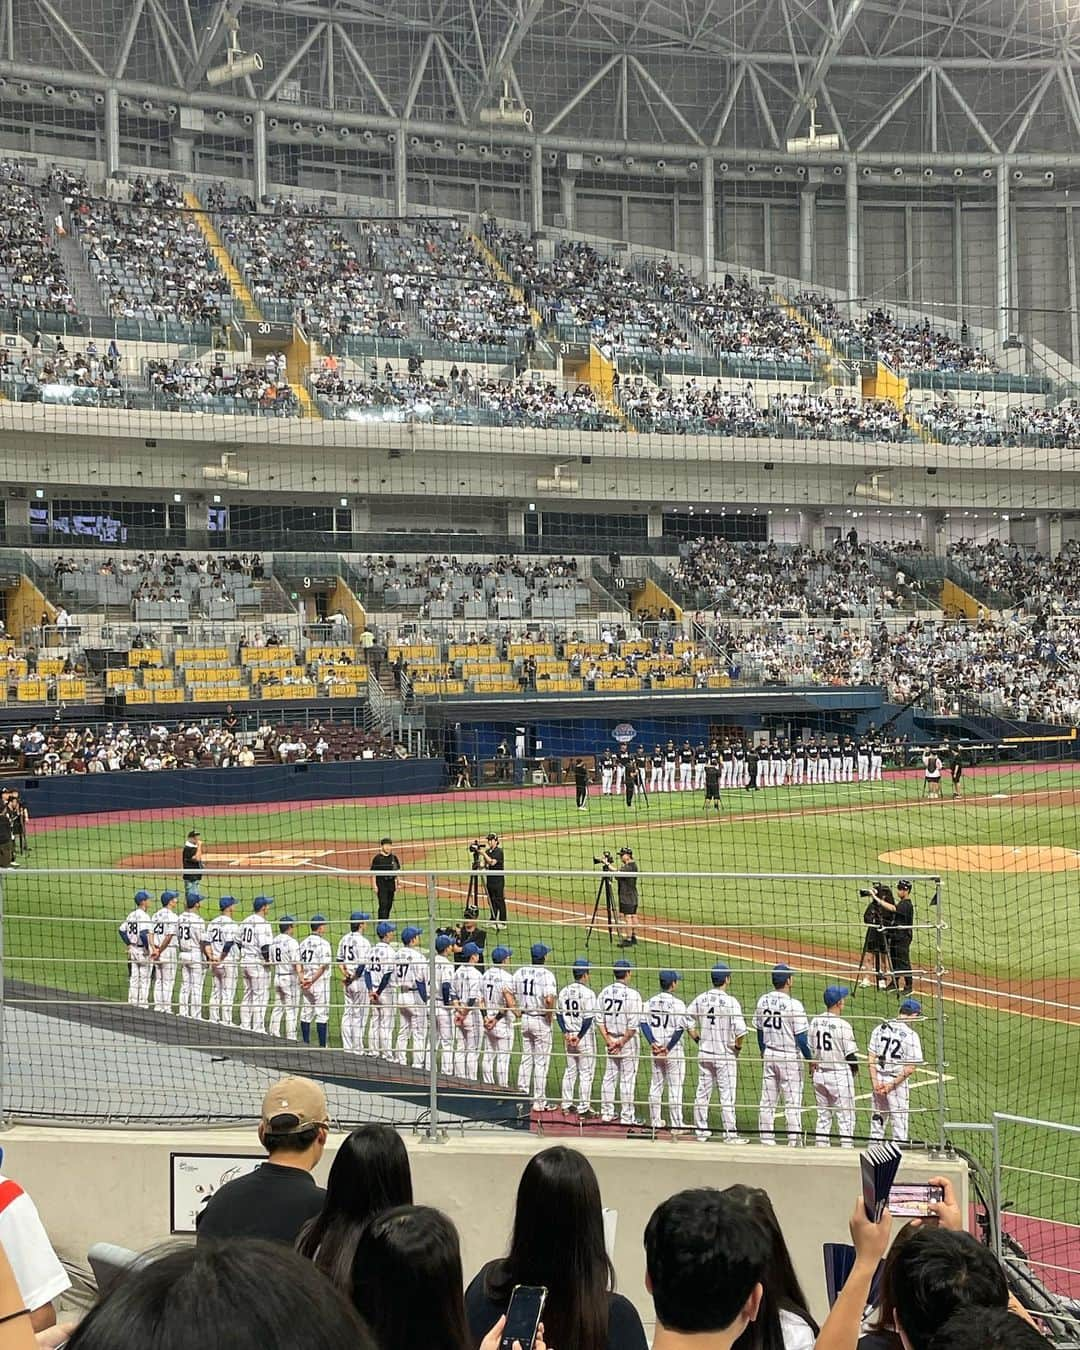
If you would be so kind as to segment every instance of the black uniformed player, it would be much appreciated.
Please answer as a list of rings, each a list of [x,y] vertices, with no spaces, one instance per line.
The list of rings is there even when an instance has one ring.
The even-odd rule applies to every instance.
[[[373,857],[370,864],[370,870],[377,874],[373,879],[377,897],[378,919],[383,920],[389,919],[396,892],[396,874],[401,868],[400,858],[392,851],[392,840],[388,837],[382,837],[379,850]]]
[[[673,741],[669,740],[665,749],[664,756],[663,790],[667,792],[675,791],[678,755]]]
[[[662,789],[664,766],[665,760],[664,753],[660,745],[656,745],[650,759],[649,792],[657,792]]]
[[[617,752],[616,761],[615,790],[616,794],[624,789],[632,763],[632,755],[628,744],[623,743]]]

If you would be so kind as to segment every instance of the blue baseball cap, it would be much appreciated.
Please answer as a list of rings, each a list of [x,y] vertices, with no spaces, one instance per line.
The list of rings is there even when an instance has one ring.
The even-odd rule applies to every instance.
[[[731,975],[731,970],[724,962],[717,962],[712,968],[711,975],[714,985],[719,985],[725,982]]]
[[[223,911],[236,905],[236,899],[230,895],[226,895],[219,898],[219,910]]]
[[[481,953],[481,949],[476,943],[468,942],[462,948],[462,956],[467,960],[475,956],[479,957]]]
[[[134,902],[137,904],[151,899],[151,892],[144,890],[138,890],[134,896]]]
[[[273,897],[261,896],[255,898],[253,902],[253,912],[260,912],[267,907],[274,903]]]
[[[436,937],[435,944],[435,950],[440,953],[444,952],[453,945],[453,939],[447,934],[441,934]]]
[[[376,931],[379,938],[384,938],[392,932],[396,931],[396,925],[389,921],[382,921],[378,923]]]
[[[785,963],[779,963],[773,967],[771,975],[772,982],[775,988],[779,989],[796,973],[790,966]]]
[[[591,962],[585,957],[579,957],[573,962],[572,971],[575,976],[587,972],[591,969]]]
[[[355,910],[350,913],[350,922],[364,922],[369,921],[371,917],[370,914],[364,911]]]
[[[631,962],[624,958],[614,961],[613,970],[617,974],[627,972],[633,970],[633,966]]]
[[[531,958],[535,961],[543,960],[551,951],[550,947],[540,942],[532,944],[531,951]]]
[[[659,982],[663,985],[669,986],[674,983],[679,979],[679,973],[672,969],[661,969],[658,974]]]
[[[196,892],[190,892],[186,897],[186,907],[190,909],[201,903],[205,897]]]
[[[328,921],[324,915],[320,914],[314,914],[310,920],[310,926],[312,930],[320,926],[325,925]]]
[[[161,903],[164,904],[174,899],[179,898],[179,892],[172,890],[167,890],[161,893]]]
[[[847,986],[831,985],[826,987],[823,993],[823,1003],[826,1008],[831,1008],[849,996],[850,990]]]
[[[407,926],[402,930],[401,937],[403,943],[407,944],[414,940],[422,934],[423,929],[415,926]]]
[[[491,955],[493,962],[498,963],[506,962],[512,955],[512,949],[501,945],[494,948]]]
[[[909,998],[901,1002],[899,1009],[900,1014],[920,1015],[922,1012],[922,1005],[917,999]]]
[[[279,929],[283,931],[286,927],[295,926],[296,920],[294,917],[288,914],[284,914],[279,919]]]

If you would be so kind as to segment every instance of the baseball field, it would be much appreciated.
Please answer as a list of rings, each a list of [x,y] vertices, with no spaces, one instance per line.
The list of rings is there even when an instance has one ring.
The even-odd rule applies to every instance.
[[[708,968],[721,957],[734,969],[732,990],[749,1014],[775,960],[786,960],[797,969],[794,992],[814,1014],[826,983],[854,984],[864,933],[860,878],[915,878],[916,933],[912,951],[926,1068],[914,1078],[912,1135],[934,1139],[941,1090],[950,1121],[984,1121],[997,1109],[1062,1122],[1080,1123],[1080,940],[1076,896],[1080,855],[1080,775],[1069,765],[1011,767],[968,774],[963,800],[927,801],[916,774],[896,774],[880,782],[725,792],[719,813],[704,810],[700,791],[653,796],[636,810],[594,789],[586,812],[575,809],[572,789],[499,789],[361,801],[209,808],[198,812],[130,812],[35,823],[23,869],[5,875],[5,944],[8,973],[25,981],[125,1000],[125,958],[116,932],[136,889],[178,887],[180,844],[193,824],[205,835],[207,918],[224,892],[236,895],[238,918],[260,892],[275,896],[273,915],[294,914],[301,937],[313,912],[327,915],[334,944],[354,907],[375,911],[370,877],[349,874],[366,867],[381,836],[390,836],[406,870],[392,917],[429,926],[428,897],[433,875],[440,924],[459,921],[468,877],[470,840],[497,830],[505,848],[513,965],[526,960],[532,941],[547,942],[561,984],[574,957],[587,952],[595,966],[594,987],[606,982],[615,955],[601,898],[595,929],[589,933],[600,873],[592,858],[629,844],[642,871],[640,943],[630,953],[644,997],[657,990],[656,970],[675,967],[685,1000],[708,985]],[[895,995],[866,986],[846,1006],[862,1047],[875,1023],[896,1009]],[[757,1046],[748,1043],[740,1067],[738,1125],[753,1134],[760,1079]],[[1051,1180],[1025,1178],[1024,1208],[1059,1213]],[[867,1130],[869,1084],[864,1070],[859,1080],[859,1132]],[[561,1073],[557,1031],[551,1079]],[[647,1092],[647,1066],[643,1059],[638,1096]],[[339,1006],[334,1006],[330,1039],[336,1044]]]

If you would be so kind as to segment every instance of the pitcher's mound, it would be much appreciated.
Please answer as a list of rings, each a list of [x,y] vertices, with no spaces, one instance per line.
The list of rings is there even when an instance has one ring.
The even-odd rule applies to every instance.
[[[931,874],[947,871],[972,872],[1037,872],[1046,873],[1080,869],[1080,852],[1056,846],[940,845],[922,848],[908,848],[890,851],[879,855],[880,860],[902,869]]]

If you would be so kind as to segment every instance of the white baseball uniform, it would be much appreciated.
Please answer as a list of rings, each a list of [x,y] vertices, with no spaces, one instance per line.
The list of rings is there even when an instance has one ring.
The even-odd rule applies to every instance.
[[[435,988],[428,995],[435,1000],[435,1004],[440,1070],[445,1075],[453,1074],[457,1042],[457,1031],[452,1004],[454,965],[444,954],[437,953],[435,959]]]
[[[873,1140],[885,1137],[886,1124],[890,1124],[892,1138],[895,1143],[905,1143],[909,1137],[909,1109],[910,1083],[908,1079],[894,1086],[893,1081],[909,1066],[924,1063],[920,1037],[911,1024],[902,1018],[883,1022],[872,1032],[869,1043],[869,1054],[876,1064],[876,1073],[883,1090],[873,1092],[870,1136]]]
[[[350,931],[342,936],[337,946],[336,959],[338,964],[346,969],[343,979],[344,983],[344,1005],[341,1024],[342,1048],[349,1052],[359,1054],[364,1052],[369,1006],[369,992],[364,976],[371,947],[370,941],[359,932]]]
[[[205,939],[212,957],[208,1016],[210,1022],[233,1026],[235,1021],[233,1011],[240,953],[239,942],[239,926],[230,914],[221,913],[206,926]]]
[[[159,1012],[171,1014],[178,971],[177,928],[180,916],[171,908],[163,906],[153,914],[151,943],[153,952],[154,984],[154,1009]]]
[[[611,795],[614,772],[615,768],[614,761],[606,759],[602,759],[600,763],[602,795]]]
[[[395,954],[395,984],[399,1022],[393,1062],[405,1065],[411,1044],[411,1061],[414,1068],[423,1067],[426,1059],[428,1011],[427,1004],[429,993],[427,988],[428,962],[423,951],[414,946],[401,946]]]
[[[662,1099],[666,1087],[670,1125],[672,1129],[685,1129],[683,1094],[685,1078],[685,1055],[682,1038],[687,1024],[685,1003],[670,992],[662,990],[644,1003],[641,1024],[642,1032],[647,1042],[646,1027],[653,1038],[649,1046],[668,1047],[665,1055],[653,1053],[649,1097],[650,1123],[655,1129],[662,1126]]]
[[[521,1012],[522,1046],[518,1077],[518,1090],[532,1097],[534,1110],[547,1110],[547,1080],[553,1042],[552,1017],[545,1000],[550,999],[552,1007],[558,993],[554,973],[544,966],[532,964],[520,967],[513,976],[512,989]]]
[[[722,988],[714,988],[696,995],[687,1008],[688,1020],[695,1025],[699,1037],[698,1079],[694,1105],[694,1127],[699,1140],[709,1138],[708,1117],[714,1090],[719,1098],[725,1140],[737,1137],[735,1107],[738,1048],[747,1030],[740,1003]]]
[[[615,980],[601,990],[598,997],[600,1019],[608,1035],[619,1043],[617,1050],[608,1049],[601,1089],[601,1119],[609,1122],[614,1120],[616,1084],[619,1090],[621,1124],[635,1124],[635,1094],[640,1055],[640,1024],[644,1003],[639,991],[625,981]]]
[[[300,1000],[300,980],[297,968],[300,964],[300,945],[291,934],[279,933],[269,943],[269,959],[276,998],[269,1018],[269,1033],[274,1036],[283,1035],[287,1039],[296,1040]]]
[[[870,781],[882,781],[883,756],[881,746],[876,742],[871,742],[870,747]]]
[[[179,1016],[201,1020],[203,1013],[203,986],[205,974],[205,964],[202,947],[206,939],[206,923],[197,908],[190,908],[178,917],[175,940],[178,947],[180,972]]]
[[[674,750],[665,751],[662,789],[665,793],[675,791],[677,764],[677,757]]]
[[[803,1084],[802,1055],[796,1038],[808,1031],[808,1021],[802,1004],[786,992],[775,990],[762,994],[756,1006],[753,1023],[763,1044],[763,1078],[759,1109],[759,1125],[760,1143],[775,1145],[774,1122],[778,1102],[783,1101],[789,1146],[796,1146],[800,1143]]]
[[[392,1042],[395,1002],[394,975],[395,949],[389,942],[381,940],[374,944],[369,953],[365,977],[368,982],[370,1002],[370,1052],[381,1058],[388,1059],[392,1057]]]
[[[686,791],[691,790],[693,769],[693,756],[691,752],[681,750],[679,758],[679,791]]]
[[[858,1056],[857,1043],[851,1026],[842,1016],[828,1012],[816,1016],[810,1021],[809,1038],[815,1065],[811,1075],[817,1107],[816,1142],[819,1147],[829,1147],[832,1123],[835,1117],[841,1147],[852,1148],[855,1120],[855,1092],[850,1056]]]
[[[455,1022],[458,1032],[455,1054],[454,1072],[458,1077],[473,1080],[478,1076],[483,1014],[483,994],[481,973],[475,964],[463,963],[456,966],[452,982],[452,998],[455,1011]]]
[[[588,985],[575,980],[559,992],[556,1003],[557,1019],[566,1037],[566,1059],[561,1092],[561,1103],[563,1111],[569,1111],[573,1105],[575,1086],[578,1090],[578,1111],[583,1114],[591,1109],[592,1090],[596,1067],[595,1024],[599,1009],[595,993]]]
[[[125,942],[129,964],[128,1003],[138,1007],[148,1007],[150,995],[150,981],[152,969],[150,947],[152,936],[152,921],[148,913],[143,909],[135,906],[118,928],[121,938]]]
[[[301,989],[300,1022],[309,1026],[312,1022],[325,1025],[329,1022],[330,1002],[330,973],[333,957],[331,946],[325,937],[317,933],[310,933],[300,944],[300,956],[304,979],[313,983]]]
[[[271,996],[271,970],[262,957],[262,949],[269,946],[274,936],[269,922],[259,913],[251,913],[239,924],[239,938],[242,987],[239,1016],[240,1028],[261,1033],[265,1033],[268,1008]]]
[[[482,977],[482,988],[485,1011],[481,1075],[484,1083],[508,1087],[509,1074],[514,1035],[514,1020],[507,994],[512,998],[512,975],[505,965],[497,964],[491,966]]]

